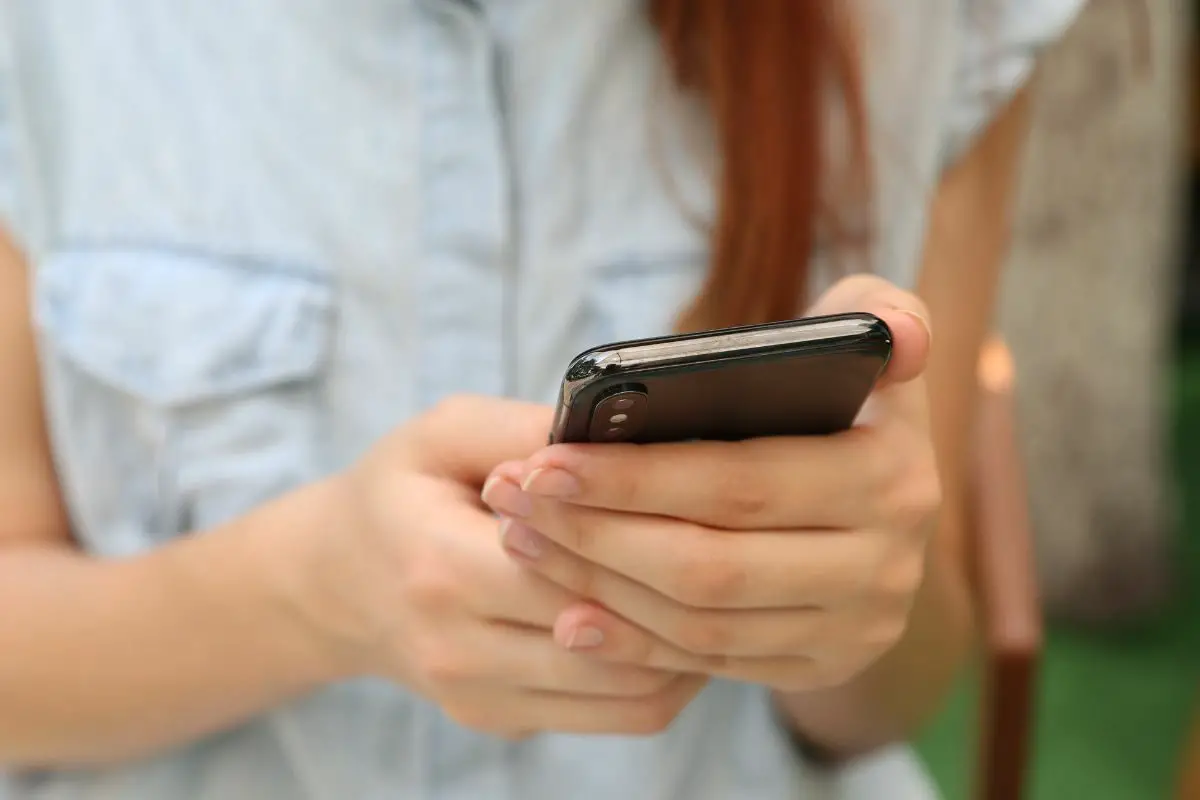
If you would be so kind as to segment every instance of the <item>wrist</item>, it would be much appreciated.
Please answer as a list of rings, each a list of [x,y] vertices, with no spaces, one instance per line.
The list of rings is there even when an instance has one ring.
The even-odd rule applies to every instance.
[[[353,675],[354,670],[336,637],[319,624],[306,576],[320,557],[317,550],[329,527],[325,485],[320,483],[298,489],[225,525],[191,537],[150,556],[166,567],[156,570],[164,592],[171,592],[193,607],[192,618],[238,628],[238,640],[252,643],[253,653],[263,668],[297,691],[307,691]]]
[[[350,501],[351,489],[345,476],[335,475],[304,487],[281,499],[276,509],[263,509],[276,518],[261,528],[264,534],[260,555],[269,592],[288,624],[312,651],[326,682],[372,675],[377,639],[364,603],[358,601],[364,567],[361,553],[352,545],[358,522],[345,516],[345,510],[353,507]]]

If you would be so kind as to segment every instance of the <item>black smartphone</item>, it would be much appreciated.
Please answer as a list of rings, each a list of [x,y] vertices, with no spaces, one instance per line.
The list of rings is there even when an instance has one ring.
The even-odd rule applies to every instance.
[[[725,329],[608,344],[583,352],[571,362],[562,382],[550,443],[615,442],[646,443],[697,440],[737,440],[768,436],[829,434],[849,428],[886,367],[892,352],[892,334],[884,322],[872,314],[856,313]]]

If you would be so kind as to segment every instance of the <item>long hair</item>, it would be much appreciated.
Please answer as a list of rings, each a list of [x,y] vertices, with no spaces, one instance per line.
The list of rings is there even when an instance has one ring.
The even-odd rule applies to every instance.
[[[677,86],[703,95],[715,125],[721,161],[717,212],[712,231],[712,263],[701,291],[679,319],[678,328],[692,330],[793,318],[804,302],[810,261],[819,237],[835,240],[847,232],[846,215],[862,215],[870,198],[861,58],[841,0],[649,0],[651,17],[661,37]],[[841,122],[837,135],[832,135],[831,122]],[[837,159],[829,143],[840,142]]]

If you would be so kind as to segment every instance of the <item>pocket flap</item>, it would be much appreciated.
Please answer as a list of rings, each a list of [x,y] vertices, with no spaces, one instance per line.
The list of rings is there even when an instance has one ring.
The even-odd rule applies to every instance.
[[[34,313],[38,328],[60,355],[103,382],[157,404],[176,405],[254,390],[263,386],[312,378],[323,368],[332,332],[332,289],[320,279],[253,261],[166,250],[98,248],[66,250],[50,254],[37,270],[34,285]]]

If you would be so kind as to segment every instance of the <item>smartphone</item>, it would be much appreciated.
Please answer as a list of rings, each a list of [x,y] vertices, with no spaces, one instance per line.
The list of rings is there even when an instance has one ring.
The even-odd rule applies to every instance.
[[[849,428],[886,367],[892,352],[892,334],[884,322],[874,315],[861,313],[812,318],[615,343],[589,349],[574,358],[563,377],[550,443],[616,442],[645,443],[697,440],[738,440],[770,436],[826,435]]]

